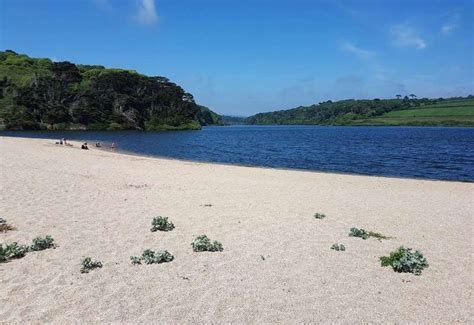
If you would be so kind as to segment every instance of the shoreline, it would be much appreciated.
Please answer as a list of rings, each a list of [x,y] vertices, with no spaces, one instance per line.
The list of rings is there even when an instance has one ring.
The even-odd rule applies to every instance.
[[[107,152],[115,154],[140,157],[144,158],[153,159],[174,161],[201,164],[207,164],[251,168],[275,170],[301,172],[312,173],[329,174],[351,176],[369,177],[408,180],[443,182],[466,183],[470,184],[474,183],[474,180],[456,180],[431,178],[400,176],[382,175],[366,174],[346,172],[317,170],[310,169],[277,167],[253,165],[248,165],[235,163],[231,163],[207,161],[193,160],[154,155],[150,155],[142,154],[131,151],[116,149],[115,150],[95,147],[94,142],[93,145],[89,146],[89,150]],[[54,144],[57,140],[50,138],[38,138],[20,137],[2,136],[0,132],[0,137],[16,139],[14,138],[50,141]],[[72,140],[68,143],[74,143],[80,149],[81,144],[90,140]]]

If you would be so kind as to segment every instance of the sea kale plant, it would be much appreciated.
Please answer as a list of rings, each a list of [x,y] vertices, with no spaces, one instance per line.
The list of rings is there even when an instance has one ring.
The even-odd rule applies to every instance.
[[[327,216],[325,214],[315,213],[314,216],[315,219],[323,219]]]
[[[6,262],[11,259],[14,259],[24,257],[28,251],[28,247],[24,245],[18,245],[18,243],[14,242],[13,243],[4,245],[0,243],[0,263],[5,262]]]
[[[153,218],[151,231],[153,232],[160,231],[170,231],[174,229],[175,227],[173,223],[169,221],[167,217],[162,217],[160,216]]]
[[[174,260],[174,256],[172,254],[165,250],[156,252],[152,250],[148,249],[143,252],[141,257],[137,256],[132,256],[130,257],[132,265],[133,264],[141,264],[142,260],[145,264],[157,264],[170,262]]]
[[[33,238],[32,244],[29,248],[30,251],[37,251],[44,250],[49,248],[53,248],[55,247],[54,240],[51,236],[48,235],[44,238],[38,237],[34,239]]]
[[[382,234],[371,231],[366,231],[366,230],[353,227],[350,230],[349,236],[354,237],[359,237],[365,240],[366,239],[370,237],[372,237],[376,238],[380,241],[383,239],[389,239],[392,237],[388,237],[383,235]]]
[[[12,230],[16,229],[15,228],[9,224],[8,224],[6,219],[0,218],[0,233],[5,232]]]
[[[102,263],[99,261],[95,261],[90,258],[90,257],[86,257],[82,260],[81,265],[81,273],[88,273],[94,269],[97,268],[102,268]]]
[[[345,251],[345,246],[342,244],[338,244],[336,243],[332,245],[331,248],[332,249],[338,251]]]
[[[391,252],[389,256],[384,256],[380,257],[381,265],[382,267],[391,266],[395,272],[404,272],[413,273],[416,275],[420,275],[423,269],[429,266],[426,259],[420,251],[416,250],[414,251],[410,248],[406,248],[402,246],[396,250]]]
[[[211,251],[209,252],[223,251],[223,245],[219,242],[216,241],[212,242],[211,241],[206,235],[201,235],[203,236],[198,236],[191,245],[192,245],[194,251],[196,252]]]

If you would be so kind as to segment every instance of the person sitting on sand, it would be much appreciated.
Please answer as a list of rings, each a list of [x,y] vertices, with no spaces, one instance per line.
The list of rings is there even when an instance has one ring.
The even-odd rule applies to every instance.
[[[100,142],[96,142],[95,146],[98,148],[100,148],[101,147],[101,143]]]
[[[83,143],[85,144],[82,144],[81,149],[83,149],[88,150],[88,146],[87,143]]]
[[[62,145],[63,145],[63,141],[64,140],[60,139],[59,144]]]

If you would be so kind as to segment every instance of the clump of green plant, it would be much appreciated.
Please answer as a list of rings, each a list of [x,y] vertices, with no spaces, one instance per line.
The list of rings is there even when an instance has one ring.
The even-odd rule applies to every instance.
[[[15,230],[15,228],[9,224],[8,224],[6,219],[0,218],[0,233],[5,232],[12,230]]]
[[[315,219],[323,219],[327,216],[325,214],[315,213],[314,216]]]
[[[50,236],[49,235],[43,238],[39,237],[33,239],[32,244],[29,248],[30,251],[37,251],[44,250],[50,248],[55,248],[54,239]]]
[[[28,251],[28,247],[24,245],[18,245],[17,241],[12,243],[4,245],[0,243],[0,263],[2,262],[6,262],[11,259],[14,259],[24,257]]]
[[[211,241],[206,235],[201,235],[203,236],[198,236],[191,245],[192,245],[194,251],[196,252],[211,251],[209,252],[223,251],[223,245],[219,242],[216,241],[212,242]]]
[[[137,256],[132,256],[130,257],[132,264],[141,264],[142,260],[145,264],[158,264],[163,263],[170,262],[174,260],[174,256],[172,254],[165,250],[156,252],[152,250],[148,249],[143,252],[141,257]]]
[[[416,275],[420,275],[423,269],[429,266],[426,259],[420,251],[416,250],[414,251],[410,248],[406,248],[402,246],[396,250],[391,252],[389,256],[384,256],[380,257],[381,265],[382,267],[391,266],[395,272],[404,272],[413,273]]]
[[[382,234],[371,231],[366,231],[366,230],[353,227],[350,230],[349,236],[354,237],[359,237],[365,240],[366,239],[370,237],[372,237],[376,238],[380,241],[383,239],[389,239],[392,237],[388,237],[383,235]]]
[[[94,269],[97,268],[102,268],[102,263],[99,261],[95,261],[91,259],[93,258],[87,257],[86,257],[82,260],[81,265],[81,273],[88,273]]]
[[[336,243],[332,245],[331,248],[332,249],[338,251],[345,251],[345,246],[342,244],[338,244]]]
[[[153,232],[160,231],[170,231],[174,229],[175,227],[173,223],[169,221],[167,217],[162,217],[160,216],[153,218],[151,231]]]

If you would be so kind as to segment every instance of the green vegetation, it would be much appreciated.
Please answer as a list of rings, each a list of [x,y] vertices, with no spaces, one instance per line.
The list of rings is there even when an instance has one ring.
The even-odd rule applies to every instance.
[[[136,256],[132,256],[130,257],[132,264],[141,264],[142,260],[145,264],[158,264],[163,263],[170,262],[174,260],[174,256],[172,254],[165,250],[166,251],[160,251],[156,252],[148,249],[143,252],[141,257]]]
[[[108,69],[102,66],[92,65],[78,65],[68,62],[53,62],[48,59],[32,58],[8,50],[0,53],[0,128],[19,130],[60,130],[64,129],[117,130],[133,129],[153,131],[166,130],[200,129],[202,125],[220,124],[220,117],[209,109],[195,103],[193,96],[164,77],[149,77],[130,70],[116,69]]]
[[[352,237],[358,237],[364,239],[364,240],[370,237],[372,237],[376,238],[380,241],[383,239],[389,239],[392,237],[388,237],[376,232],[370,231],[366,231],[366,230],[353,227],[350,230],[349,236]]]
[[[206,235],[201,235],[203,236],[198,236],[192,244],[193,250],[196,252],[201,252],[205,251],[214,252],[220,251],[219,252],[223,251],[223,245],[219,242],[216,241],[212,242],[211,241]]]
[[[325,214],[315,213],[314,216],[315,219],[322,219],[326,218],[326,215]]]
[[[392,252],[387,256],[380,257],[381,265],[382,267],[391,266],[395,272],[406,272],[413,273],[416,275],[420,275],[423,269],[429,266],[427,262],[422,253],[418,250],[414,251],[410,248],[404,248],[403,246]]]
[[[99,261],[95,261],[90,258],[90,257],[86,257],[82,260],[81,264],[81,268],[80,272],[83,273],[88,273],[94,269],[97,268],[102,268],[102,263]]]
[[[152,232],[161,231],[170,231],[174,229],[175,228],[173,223],[168,221],[168,218],[166,217],[157,216],[159,217],[155,217],[152,221],[152,226],[151,230]]]
[[[10,244],[4,244],[6,245],[0,244],[0,263],[5,262],[6,262],[11,259],[14,259],[24,257],[28,251],[28,247],[24,245],[18,245],[17,241]]]
[[[50,237],[49,235],[44,238],[38,237],[34,239],[33,238],[32,244],[33,245],[29,246],[29,251],[37,251],[44,250],[46,249],[55,247],[54,240],[51,236]]]
[[[331,248],[332,250],[341,251],[345,251],[345,246],[342,244],[338,244],[336,243],[332,245]]]
[[[6,219],[0,218],[0,233],[9,231],[14,230],[15,230],[15,228],[9,224],[8,224]]]
[[[334,102],[330,101],[320,103],[316,105],[266,113],[257,114],[246,119],[247,124],[308,124],[331,125],[418,125],[447,125],[474,126],[474,96],[471,95],[465,98],[439,99],[430,99],[426,98],[416,99],[413,95],[411,100],[407,96],[402,99],[347,100]]]

